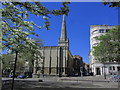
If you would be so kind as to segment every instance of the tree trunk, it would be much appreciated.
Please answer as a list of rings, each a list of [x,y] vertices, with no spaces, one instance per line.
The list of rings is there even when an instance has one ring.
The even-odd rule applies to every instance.
[[[18,51],[16,51],[15,54],[15,60],[13,73],[12,85],[11,90],[13,90],[14,86],[14,81],[16,69],[16,65],[17,61]]]
[[[104,79],[106,79],[106,75],[105,68],[105,62],[104,64]]]

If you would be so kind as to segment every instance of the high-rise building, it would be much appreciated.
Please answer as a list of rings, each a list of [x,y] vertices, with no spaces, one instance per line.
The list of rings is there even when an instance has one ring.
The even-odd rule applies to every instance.
[[[108,31],[109,30],[115,27],[116,26],[101,25],[91,25],[90,28],[90,55],[89,53],[90,61],[90,66],[91,70],[94,74],[95,75],[104,75],[104,73],[109,74],[117,74],[117,73],[120,69],[120,64],[117,62],[106,62],[105,67],[104,64],[95,59],[94,55],[93,54],[93,49],[94,51],[93,47],[99,45],[97,44],[101,41],[95,39],[95,37],[103,35],[105,35]]]

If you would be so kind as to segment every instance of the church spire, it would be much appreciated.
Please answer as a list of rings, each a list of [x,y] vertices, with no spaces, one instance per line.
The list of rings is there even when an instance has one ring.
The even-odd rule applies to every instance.
[[[63,15],[62,25],[60,38],[59,39],[59,46],[68,46],[68,41],[66,29],[66,17],[67,16]]]
[[[63,15],[62,25],[61,32],[60,40],[66,41],[67,40],[66,27],[66,17],[67,16]]]

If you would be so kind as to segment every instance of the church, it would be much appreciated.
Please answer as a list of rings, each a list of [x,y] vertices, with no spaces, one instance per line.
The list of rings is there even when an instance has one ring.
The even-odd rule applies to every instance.
[[[42,56],[43,57],[39,59],[41,60],[35,60],[34,65],[33,73],[33,77],[37,77],[49,75],[59,76],[60,77],[69,75],[73,73],[73,57],[69,49],[69,40],[67,36],[66,25],[66,20],[65,15],[63,15],[62,24],[61,33],[60,37],[58,41],[58,46],[46,46],[40,47],[40,51]]]

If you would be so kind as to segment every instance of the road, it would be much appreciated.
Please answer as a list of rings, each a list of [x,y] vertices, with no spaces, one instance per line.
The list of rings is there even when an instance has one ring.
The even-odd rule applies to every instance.
[[[61,89],[68,88],[118,88],[118,83],[116,82],[98,82],[89,80],[85,80],[85,77],[83,81],[78,77],[75,77],[67,78],[69,80],[62,80],[60,79],[64,79],[66,78],[53,77],[44,77],[46,78],[43,78],[39,79],[41,78],[33,79],[34,78],[30,79],[16,79],[14,87],[15,89],[13,90],[45,90],[45,88],[50,88],[47,90],[54,88],[58,88],[56,89],[63,88]],[[10,85],[6,86],[5,87],[3,90],[10,90]],[[39,82],[40,79],[40,81],[43,80],[43,82]],[[78,80],[79,79],[81,80]]]

